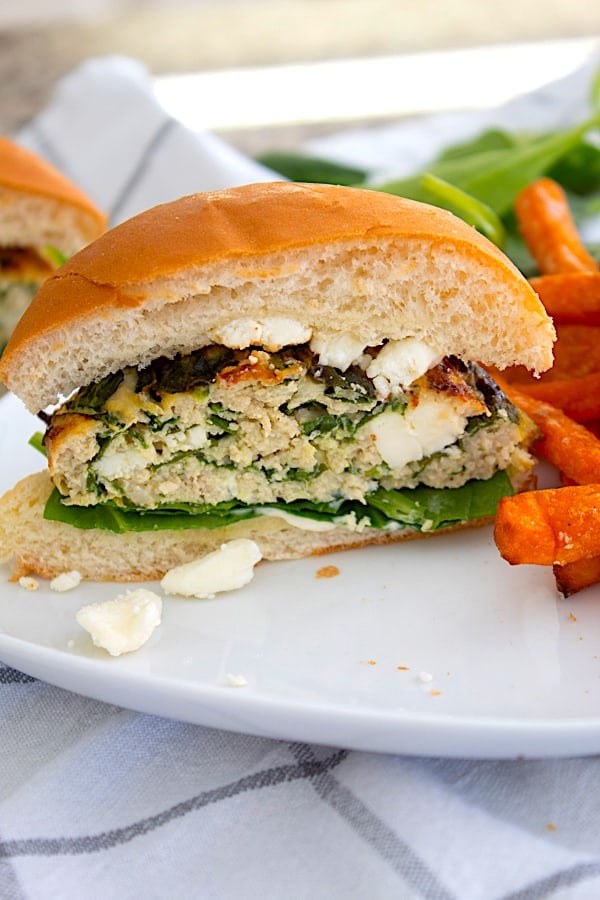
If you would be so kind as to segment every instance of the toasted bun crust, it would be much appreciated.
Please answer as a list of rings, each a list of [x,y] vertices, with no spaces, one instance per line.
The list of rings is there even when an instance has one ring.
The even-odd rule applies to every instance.
[[[144,365],[160,355],[174,356],[213,342],[220,328],[240,318],[285,317],[323,335],[355,334],[372,346],[387,338],[418,337],[443,354],[451,354],[502,367],[519,363],[538,371],[551,366],[554,329],[537,296],[518,271],[496,247],[461,220],[440,209],[374,191],[332,186],[275,182],[194,195],[153,208],[112,229],[71,259],[44,285],[19,324],[0,362],[0,378],[35,412],[74,390],[126,365]]]
[[[265,560],[279,560],[305,557],[375,544],[386,544],[439,535],[440,531],[427,534],[408,529],[386,534],[374,529],[366,529],[359,534],[340,527],[324,532],[303,531],[276,518],[264,517],[213,530],[193,529],[186,531],[133,532],[120,534],[94,530],[81,530],[69,525],[43,519],[45,503],[53,487],[48,474],[44,471],[26,477],[0,499],[0,563],[13,559],[16,563],[15,575],[36,574],[45,578],[52,578],[64,572],[78,570],[84,579],[96,581],[135,581],[159,579],[174,566],[191,561],[219,548],[223,542],[238,538],[247,538],[256,541]],[[487,518],[444,529],[444,532],[489,524],[493,519]]]
[[[107,218],[84,193],[57,170],[37,155],[4,137],[0,137],[0,246],[41,248],[47,245],[55,247],[68,256],[99,236],[106,228]]]

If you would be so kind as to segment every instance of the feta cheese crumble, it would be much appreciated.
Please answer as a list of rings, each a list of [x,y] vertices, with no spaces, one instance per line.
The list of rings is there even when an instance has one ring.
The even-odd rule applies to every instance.
[[[56,592],[65,592],[74,589],[81,583],[82,577],[78,571],[75,570],[66,572],[60,574],[50,581],[50,589]]]
[[[430,455],[454,443],[464,431],[468,419],[459,404],[454,405],[444,398],[434,397],[423,397],[416,406],[408,409],[404,412],[387,410],[372,419],[367,426],[382,458],[392,468],[401,468],[409,463]]]
[[[75,616],[79,625],[89,632],[95,645],[108,651],[113,657],[139,649],[150,637],[161,621],[162,613],[162,600],[160,596],[144,588],[140,588],[120,595],[113,599],[88,605],[80,609]]]
[[[227,347],[241,349],[254,345],[260,345],[271,351],[276,351],[286,346],[303,344],[311,338],[311,329],[292,319],[287,317],[271,316],[258,321],[248,317],[242,317],[234,320],[211,332],[211,338]]]
[[[310,343],[310,349],[319,356],[319,361],[321,365],[331,366],[344,371],[363,354],[365,343],[363,339],[352,334],[333,335],[315,334]]]
[[[206,599],[214,597],[216,593],[238,589],[250,582],[254,573],[254,566],[263,558],[255,541],[244,539],[236,539],[221,545],[220,549],[212,552],[204,557],[176,567],[167,572],[161,582],[161,587],[167,594]]]
[[[398,394],[401,389],[409,386],[431,368],[441,361],[441,355],[417,338],[412,337],[399,340],[393,340],[384,345],[375,359],[370,362],[366,370],[367,377],[372,378],[377,394],[384,399]]]
[[[33,591],[39,589],[39,584],[34,578],[26,576],[19,577],[19,585],[25,589],[29,591]]]
[[[247,679],[242,675],[236,675],[228,672],[227,677],[227,684],[232,687],[242,687],[247,685],[248,683]]]

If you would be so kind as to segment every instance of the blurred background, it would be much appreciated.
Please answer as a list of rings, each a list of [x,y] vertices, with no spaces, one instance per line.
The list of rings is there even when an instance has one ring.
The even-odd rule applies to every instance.
[[[0,5],[0,132],[13,134],[46,103],[58,78],[90,56],[119,53],[140,59],[154,75],[313,63],[353,58],[368,59],[434,51],[596,36],[600,35],[600,4],[584,0],[408,0],[144,0],[4,0]],[[248,144],[248,125],[235,130],[235,121],[228,123],[230,137],[241,145]],[[260,130],[265,145],[276,141],[267,121]],[[444,84],[443,66],[422,76]],[[294,143],[295,133],[288,128],[278,142]],[[392,88],[400,95],[416,86],[399,83]],[[478,58],[483,83],[487,77],[484,55]],[[294,105],[298,85],[282,101]],[[340,80],[339,91],[348,103],[348,86]],[[276,78],[272,78],[271,89],[278,89]],[[253,150],[258,147],[255,126]],[[495,80],[504,77],[496,71]]]

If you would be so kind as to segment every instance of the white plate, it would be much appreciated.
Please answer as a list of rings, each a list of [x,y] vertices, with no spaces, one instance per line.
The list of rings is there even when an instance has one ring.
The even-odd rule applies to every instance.
[[[499,558],[489,528],[384,548],[369,548],[321,558],[259,565],[252,583],[242,590],[207,602],[166,598],[163,622],[144,649],[116,659],[95,648],[74,620],[75,610],[87,603],[116,596],[123,586],[85,584],[69,594],[52,593],[45,582],[33,593],[7,581],[11,568],[0,566],[0,659],[27,673],[82,694],[130,708],[230,730],[376,751],[469,757],[557,756],[600,752],[600,589],[591,589],[568,601],[558,599],[550,571],[533,567],[511,568]],[[0,402],[2,491],[27,472],[40,468],[41,457],[25,443],[38,424],[10,395]],[[326,564],[340,567],[337,577],[318,578],[318,570]],[[239,689],[228,685],[227,674],[244,675],[248,685]],[[424,683],[421,672],[434,676]]]

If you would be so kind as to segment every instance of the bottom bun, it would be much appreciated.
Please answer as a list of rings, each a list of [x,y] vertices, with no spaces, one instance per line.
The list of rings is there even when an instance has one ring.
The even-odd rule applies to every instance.
[[[374,544],[384,544],[437,535],[467,527],[474,527],[490,523],[492,518],[474,520],[439,531],[424,533],[409,528],[387,533],[368,528],[360,532],[354,532],[342,527],[316,532],[295,527],[278,518],[265,516],[217,529],[162,530],[119,534],[98,530],[85,530],[43,518],[44,507],[53,486],[46,471],[26,477],[0,499],[0,562],[16,561],[15,578],[30,573],[49,579],[68,571],[77,570],[84,579],[99,581],[136,581],[161,579],[170,568],[198,558],[220,547],[225,542],[239,537],[256,541],[265,560],[280,560],[305,557]]]

